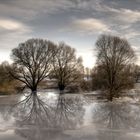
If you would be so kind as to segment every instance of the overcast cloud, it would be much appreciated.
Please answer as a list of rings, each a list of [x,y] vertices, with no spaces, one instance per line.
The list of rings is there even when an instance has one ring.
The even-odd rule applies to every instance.
[[[0,57],[1,61],[8,59],[8,57],[12,48],[17,47],[19,43],[24,41],[30,38],[45,38],[56,42],[63,41],[76,48],[78,55],[82,55],[87,64],[88,61],[90,61],[88,66],[91,65],[91,58],[95,63],[95,59],[93,51],[95,42],[98,36],[103,33],[118,35],[122,37],[127,38],[136,51],[139,56],[140,50],[139,46],[140,42],[140,0],[0,0]]]

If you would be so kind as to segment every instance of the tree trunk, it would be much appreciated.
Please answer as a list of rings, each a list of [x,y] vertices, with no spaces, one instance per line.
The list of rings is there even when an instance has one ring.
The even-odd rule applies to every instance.
[[[108,97],[108,100],[112,102],[114,97],[114,94],[112,89],[110,89]]]
[[[37,93],[37,87],[33,87],[32,90],[31,88],[32,94],[36,95]]]
[[[113,95],[109,94],[108,100],[112,102],[113,100]]]
[[[63,94],[64,93],[65,85],[64,84],[60,84],[58,85],[60,92],[60,94]]]

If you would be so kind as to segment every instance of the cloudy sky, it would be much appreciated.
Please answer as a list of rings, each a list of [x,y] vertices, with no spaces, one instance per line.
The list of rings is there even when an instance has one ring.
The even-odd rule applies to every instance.
[[[84,61],[84,65],[90,67],[95,63],[95,54],[93,53],[95,41],[100,34],[105,33],[109,34],[118,35],[128,39],[138,55],[140,54],[140,0],[0,0],[0,61],[9,60],[9,57],[11,49],[18,46],[18,44],[25,41],[30,38],[42,38],[51,40],[55,42],[64,41],[68,44],[77,49],[77,54],[83,56]]]

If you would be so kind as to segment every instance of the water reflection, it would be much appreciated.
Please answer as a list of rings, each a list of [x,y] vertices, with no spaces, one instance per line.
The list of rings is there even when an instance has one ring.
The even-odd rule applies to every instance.
[[[26,140],[59,140],[57,139],[64,140],[90,140],[94,139],[101,140],[125,140],[132,139],[137,140],[139,137],[140,127],[140,106],[135,104],[123,103],[99,102],[86,99],[81,95],[60,95],[56,93],[51,95],[50,92],[48,96],[41,93],[37,94],[25,94],[27,96],[20,98],[20,102],[13,106],[11,110],[11,114],[8,113],[7,120],[5,117],[5,122],[12,117],[14,120],[12,130],[14,136],[19,136],[12,140],[20,140],[19,137]],[[6,111],[7,106],[5,109],[1,106],[0,110],[1,114]]]
[[[45,98],[44,100],[39,96],[36,94],[29,94],[24,99],[14,106],[13,111],[12,111],[14,115],[16,120],[15,122],[16,126],[20,127],[21,128],[22,126],[22,129],[16,129],[15,132],[16,134],[20,135],[20,136],[30,140],[41,140],[45,138],[49,140],[50,138],[53,139],[60,137],[64,139],[66,135],[62,132],[66,129],[74,129],[81,125],[82,125],[83,117],[84,116],[83,101],[81,98],[77,97],[68,97],[64,95],[61,95],[57,96],[57,101],[56,98],[54,104],[48,104],[47,100]]]
[[[99,140],[126,140],[131,139],[136,140],[140,138],[139,132],[140,132],[139,121],[140,123],[140,107],[137,105],[117,103],[103,102],[95,102],[85,107],[89,116],[84,119],[88,118],[89,119],[88,123],[87,122],[84,124],[89,124],[85,127],[84,126],[77,130],[68,130],[67,133],[68,134],[74,137],[73,139],[76,140],[94,140],[92,139]]]
[[[133,130],[134,132],[137,130],[139,130],[138,126],[140,117],[139,118],[139,113],[140,111],[138,106],[128,104],[116,103],[99,103],[101,104],[97,104],[96,108],[94,108],[93,113],[94,113],[93,117],[94,122],[96,125],[98,129],[97,137],[100,140],[117,140],[124,139],[122,140],[128,139],[127,134]]]
[[[133,128],[137,125],[137,121],[139,118],[138,112],[140,111],[138,106],[128,104],[116,103],[100,103],[96,105],[97,106],[93,109],[94,119],[93,117],[94,122],[100,122],[100,125],[103,127],[111,129],[118,129]]]
[[[51,108],[48,104],[41,100],[37,94],[34,94],[32,93],[27,95],[22,99],[24,100],[22,100],[13,106],[11,110],[14,117],[15,117],[16,123],[16,124],[21,125],[39,125],[44,126],[42,125],[48,126],[51,122]]]
[[[82,102],[81,98],[77,97],[73,98],[69,98],[62,95],[60,95],[57,101],[56,105],[55,114],[55,119],[54,117],[56,127],[63,129],[72,129],[76,128],[80,125],[82,125],[84,113],[83,104],[83,100]]]

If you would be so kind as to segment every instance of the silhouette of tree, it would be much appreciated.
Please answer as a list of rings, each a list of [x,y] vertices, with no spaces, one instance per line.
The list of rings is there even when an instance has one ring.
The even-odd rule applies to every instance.
[[[77,58],[75,53],[75,49],[73,48],[72,48],[64,43],[61,42],[57,48],[57,52],[53,59],[53,66],[52,77],[56,79],[57,79],[58,86],[60,91],[63,91],[68,85],[76,83],[77,87],[79,85],[81,78],[83,70],[82,59],[81,57]]]
[[[134,61],[135,55],[133,50],[127,40],[120,38],[116,36],[105,35],[101,35],[98,39],[96,43],[97,57],[97,73],[100,78],[100,80],[98,77],[98,81],[102,84],[101,85],[104,89],[106,92],[108,96],[108,99],[112,101],[113,97],[117,95],[121,92],[120,91],[129,87],[134,84],[133,83],[132,76],[130,67],[133,61]],[[100,81],[104,80],[101,83]]]
[[[14,63],[15,68],[14,69],[10,71],[10,73],[13,77],[22,82],[29,88],[30,88],[32,92],[36,93],[38,84],[49,75],[50,70],[52,65],[51,64],[52,58],[55,54],[55,44],[49,41],[44,40],[40,39],[32,39],[28,40],[24,43],[18,44],[20,45],[16,48],[12,50],[12,59]],[[12,73],[16,71],[16,75]]]

